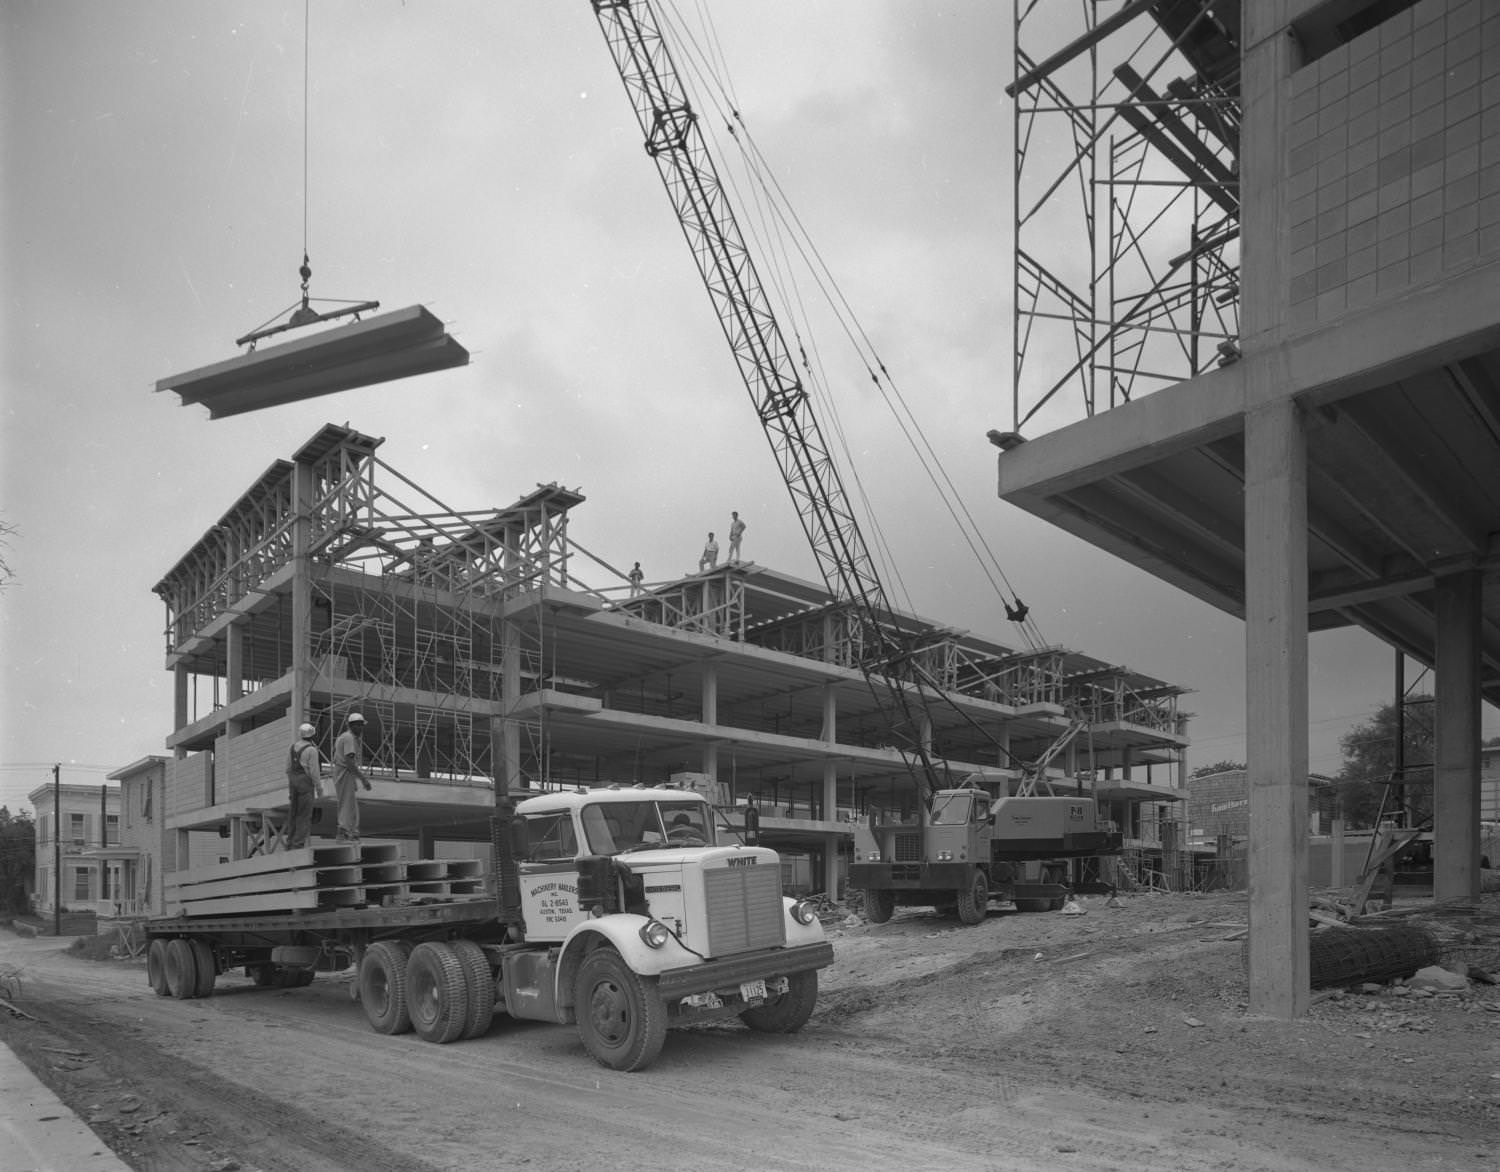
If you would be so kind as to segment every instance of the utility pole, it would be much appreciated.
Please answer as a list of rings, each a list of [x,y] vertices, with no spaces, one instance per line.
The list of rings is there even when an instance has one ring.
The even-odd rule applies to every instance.
[[[61,936],[61,896],[62,884],[61,861],[61,814],[60,791],[60,764],[54,764],[53,771],[54,795],[54,878],[53,891],[54,913],[54,936]]]

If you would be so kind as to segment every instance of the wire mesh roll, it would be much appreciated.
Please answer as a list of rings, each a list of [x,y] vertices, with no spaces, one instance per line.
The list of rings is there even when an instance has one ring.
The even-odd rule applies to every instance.
[[[1311,933],[1309,939],[1310,987],[1318,988],[1364,982],[1380,982],[1409,977],[1422,968],[1440,962],[1441,949],[1435,935],[1423,928],[1405,925],[1383,928],[1323,927]]]
[[[1441,962],[1442,950],[1436,937],[1426,929],[1405,925],[1378,928],[1321,927],[1309,934],[1310,987],[1315,989],[1367,982],[1383,982],[1411,976],[1421,968]],[[1249,944],[1248,938],[1242,948],[1242,958],[1248,970]]]

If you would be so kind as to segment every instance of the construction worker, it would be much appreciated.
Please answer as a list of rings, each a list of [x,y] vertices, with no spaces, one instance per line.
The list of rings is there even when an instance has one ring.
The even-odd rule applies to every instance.
[[[713,568],[717,563],[719,548],[713,532],[709,532],[705,546],[699,562],[699,572]]]
[[[732,520],[729,529],[729,540],[728,561],[732,563],[740,562],[742,536],[746,528],[737,511],[732,511]]]
[[[630,584],[630,597],[636,597],[642,593],[643,572],[638,560],[634,564],[628,575],[628,579]]]
[[[337,808],[338,827],[336,841],[358,843],[360,839],[360,815],[357,795],[356,782],[367,791],[373,788],[361,765],[362,739],[366,719],[356,711],[347,716],[345,730],[337,737],[333,757],[333,771]]]
[[[306,846],[311,830],[311,821],[314,801],[319,795],[321,780],[321,759],[314,740],[316,729],[312,724],[304,723],[299,726],[297,739],[290,748],[287,768],[289,799],[286,849],[295,850]]]

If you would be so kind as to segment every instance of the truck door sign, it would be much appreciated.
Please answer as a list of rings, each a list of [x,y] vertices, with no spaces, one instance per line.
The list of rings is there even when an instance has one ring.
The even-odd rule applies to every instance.
[[[542,922],[553,925],[565,925],[577,912],[577,893],[576,884],[549,881],[532,885],[527,891],[527,903],[536,909],[536,913]]]

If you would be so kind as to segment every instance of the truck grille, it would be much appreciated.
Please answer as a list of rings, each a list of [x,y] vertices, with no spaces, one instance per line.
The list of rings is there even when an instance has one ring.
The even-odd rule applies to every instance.
[[[785,945],[785,925],[779,869],[775,866],[754,866],[704,870],[703,874],[706,914],[709,934],[707,956],[714,957]]]
[[[894,862],[921,862],[921,839],[919,834],[896,834],[894,838]]]

